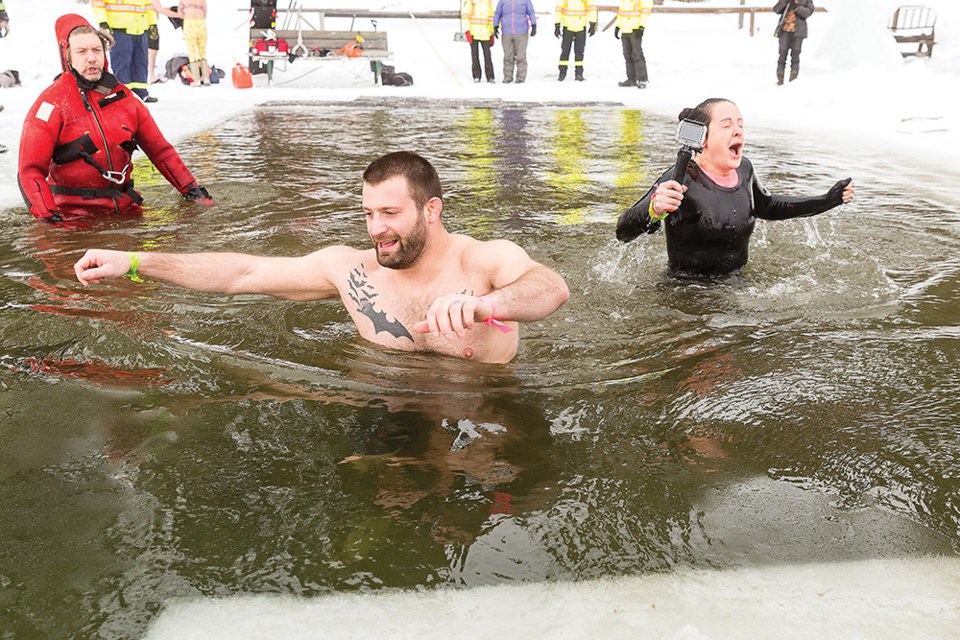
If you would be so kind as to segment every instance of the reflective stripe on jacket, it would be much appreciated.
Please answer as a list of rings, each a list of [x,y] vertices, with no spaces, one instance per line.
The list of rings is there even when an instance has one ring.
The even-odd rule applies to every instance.
[[[615,23],[615,26],[620,28],[621,33],[628,34],[642,27],[645,28],[651,12],[653,4],[653,0],[622,0],[620,5]]]
[[[90,0],[95,23],[100,24],[105,23],[112,29],[124,30],[131,35],[140,35],[148,30],[150,23],[150,14],[153,10],[150,0]]]
[[[475,40],[489,40],[493,34],[493,21],[494,11],[493,0],[463,0],[461,8],[461,24],[463,32],[469,31]]]
[[[596,5],[593,0],[558,0],[555,9],[555,23],[561,24],[565,28],[570,31],[581,31],[585,29],[588,23],[596,23],[598,20],[598,11]]]

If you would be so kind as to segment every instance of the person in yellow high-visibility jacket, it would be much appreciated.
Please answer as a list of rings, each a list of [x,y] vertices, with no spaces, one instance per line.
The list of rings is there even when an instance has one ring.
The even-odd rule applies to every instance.
[[[472,74],[475,82],[481,82],[481,69],[479,57],[479,52],[482,48],[484,59],[484,72],[489,83],[495,82],[494,75],[494,69],[491,54],[491,49],[494,42],[494,7],[493,0],[463,0],[461,7],[461,25],[467,40],[471,47],[472,65]]]
[[[116,43],[110,52],[110,61],[113,74],[145,102],[157,102],[156,98],[149,95],[148,86],[148,44],[152,10],[170,17],[179,17],[177,13],[160,5],[159,0],[91,0],[91,4],[94,20],[102,30],[111,34]]]
[[[9,32],[9,17],[6,10],[4,0],[0,0],[0,37],[5,37]]]
[[[626,67],[627,79],[619,83],[620,87],[636,86],[640,88],[646,88],[648,81],[648,76],[645,58],[642,49],[642,40],[646,25],[653,7],[653,0],[622,0],[620,5],[615,23],[614,37],[621,39],[623,55]]]
[[[562,81],[566,78],[569,62],[571,46],[574,50],[575,64],[575,79],[579,81],[584,80],[583,71],[583,62],[586,39],[587,35],[593,36],[596,32],[598,17],[598,10],[593,0],[557,0],[555,11],[555,36],[562,39],[558,81]]]

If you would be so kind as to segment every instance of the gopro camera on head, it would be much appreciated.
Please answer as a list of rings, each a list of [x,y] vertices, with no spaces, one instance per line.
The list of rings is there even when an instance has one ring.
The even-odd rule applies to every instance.
[[[678,125],[675,137],[682,147],[678,154],[673,179],[682,184],[686,173],[687,167],[694,153],[702,151],[707,132],[707,125],[698,121],[683,118]]]

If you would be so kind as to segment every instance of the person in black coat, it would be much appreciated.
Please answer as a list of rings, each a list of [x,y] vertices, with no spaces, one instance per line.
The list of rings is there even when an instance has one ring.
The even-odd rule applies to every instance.
[[[785,69],[788,52],[791,52],[791,68],[789,80],[793,81],[797,78],[799,71],[799,61],[803,40],[807,37],[808,31],[806,21],[813,13],[815,9],[812,0],[779,0],[772,10],[781,16],[775,32],[779,41],[779,55],[777,65],[777,75],[778,85],[782,85],[784,81]]]

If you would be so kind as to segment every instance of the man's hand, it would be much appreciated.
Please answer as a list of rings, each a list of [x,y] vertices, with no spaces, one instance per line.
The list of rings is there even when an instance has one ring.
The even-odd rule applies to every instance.
[[[556,23],[555,26],[554,34],[556,38],[561,38],[561,27],[560,23]]]
[[[207,206],[216,206],[216,201],[211,198],[207,190],[203,187],[197,184],[192,184],[183,195],[183,198],[189,201],[194,201]]]
[[[112,29],[109,26],[107,22],[103,22],[99,24],[99,30],[106,35],[112,37],[113,33]]]
[[[413,327],[413,331],[417,333],[431,333],[436,337],[442,336],[448,339],[463,338],[467,332],[473,329],[476,322],[482,322],[491,316],[493,312],[493,308],[487,301],[480,297],[461,294],[447,294],[436,299],[427,311],[425,320],[416,323]]]
[[[499,26],[495,26],[493,30],[493,37],[495,38],[500,37]]]
[[[531,27],[530,36],[532,37],[536,36],[537,30],[537,26],[538,25],[534,24]]]
[[[472,35],[470,31],[466,31],[465,33],[465,37],[468,44],[472,44],[473,40],[473,39]]]
[[[620,39],[620,29],[619,27],[615,27],[614,33],[615,39]]]
[[[597,28],[597,22],[590,22],[589,24],[589,28],[588,35],[592,37],[593,36],[595,35]]]
[[[120,277],[129,273],[131,269],[130,256],[127,252],[108,250],[90,249],[83,256],[74,266],[74,270],[80,283],[86,286],[90,284],[97,284],[106,279]]]

